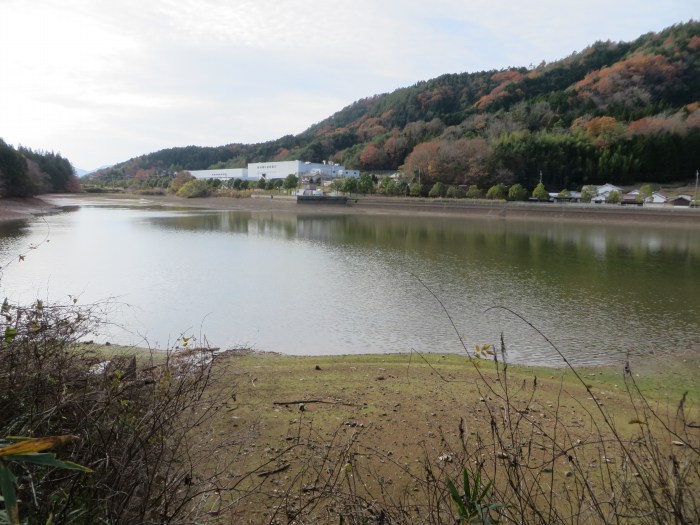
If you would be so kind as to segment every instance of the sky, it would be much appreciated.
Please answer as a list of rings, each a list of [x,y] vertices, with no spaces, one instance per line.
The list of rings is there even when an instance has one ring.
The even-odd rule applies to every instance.
[[[206,146],[262,142],[301,132],[357,100],[447,74],[536,65],[561,59],[599,40],[630,41],[643,34],[700,17],[700,1],[691,0],[333,0],[0,0],[0,137],[11,145],[61,153],[78,168],[90,170],[165,148],[190,145]]]

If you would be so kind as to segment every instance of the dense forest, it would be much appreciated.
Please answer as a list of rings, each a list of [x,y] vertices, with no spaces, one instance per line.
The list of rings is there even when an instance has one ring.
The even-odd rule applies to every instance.
[[[557,62],[535,66],[474,73],[448,74],[388,93],[359,100],[300,134],[254,145],[234,144],[214,148],[193,146],[167,149],[127,161],[96,175],[103,180],[158,177],[184,169],[243,167],[249,162],[297,159],[314,162],[328,160],[368,172],[402,170],[406,177],[427,184],[437,182],[485,187],[500,183],[534,187],[540,176],[549,189],[573,189],[587,184],[682,181],[691,178],[700,164],[700,22],[692,21],[644,35],[633,42],[598,42]]]
[[[44,193],[61,192],[74,192],[80,190],[80,183],[70,162],[59,154],[51,152],[34,151],[28,148],[20,147],[17,150],[0,139],[0,197],[27,197]]]

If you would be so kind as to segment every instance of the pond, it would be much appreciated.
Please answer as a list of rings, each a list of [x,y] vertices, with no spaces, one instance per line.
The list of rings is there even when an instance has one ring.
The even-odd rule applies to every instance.
[[[187,210],[83,202],[42,218],[0,225],[1,294],[24,305],[40,299],[48,303],[68,303],[77,296],[80,304],[109,302],[109,323],[101,327],[96,340],[163,348],[175,346],[180,335],[194,336],[199,343],[225,348],[247,346],[258,350],[303,355],[409,352],[455,353],[474,349],[476,344],[498,344],[502,333],[510,362],[560,367],[562,361],[529,323],[541,331],[575,364],[600,364],[625,360],[625,356],[700,352],[700,230],[691,228],[545,223],[493,219],[371,216],[363,215]]]

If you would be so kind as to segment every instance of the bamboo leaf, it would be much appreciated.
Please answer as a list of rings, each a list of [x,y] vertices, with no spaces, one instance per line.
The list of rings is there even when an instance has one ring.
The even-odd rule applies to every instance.
[[[4,457],[5,460],[23,462],[52,467],[75,470],[79,470],[85,472],[94,472],[90,469],[74,462],[58,460],[53,453],[35,453],[33,454],[18,454]]]
[[[69,443],[77,439],[76,436],[68,435],[58,436],[30,439],[1,448],[0,449],[0,458],[12,455],[36,453]]]
[[[8,522],[12,525],[18,525],[20,524],[15,485],[17,480],[7,466],[0,462],[0,492],[4,499],[5,510],[7,514]]]
[[[447,481],[447,485],[450,492],[451,496],[457,507],[457,509],[461,519],[467,519],[468,515],[468,511],[462,498],[452,480],[448,479]]]

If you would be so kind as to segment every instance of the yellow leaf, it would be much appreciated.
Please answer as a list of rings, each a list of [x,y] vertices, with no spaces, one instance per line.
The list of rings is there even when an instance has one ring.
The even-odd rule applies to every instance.
[[[1,448],[0,449],[0,457],[12,455],[36,453],[69,443],[77,439],[77,436],[67,435],[62,436],[57,436],[31,439],[23,441]]]

